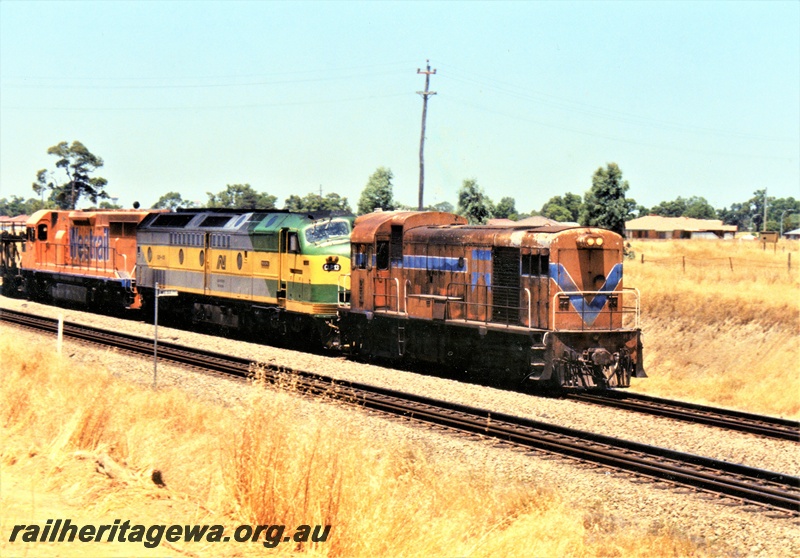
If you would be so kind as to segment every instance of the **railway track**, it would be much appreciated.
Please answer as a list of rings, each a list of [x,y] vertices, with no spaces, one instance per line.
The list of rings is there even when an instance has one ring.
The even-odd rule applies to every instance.
[[[738,502],[772,510],[788,516],[800,517],[800,478],[779,473],[726,462],[522,418],[353,382],[340,382],[318,374],[302,371],[293,371],[298,391],[312,395],[324,394],[328,398],[335,399],[464,434],[492,438],[525,451],[545,452],[611,468],[655,480],[688,487],[694,490],[733,499]],[[254,364],[248,360],[159,341],[159,358],[166,360],[240,378],[250,377]],[[112,346],[141,355],[152,355],[153,339],[66,323],[63,330],[66,336],[105,346]],[[0,319],[23,326],[53,332],[58,328],[56,320],[32,316],[23,313],[1,310]],[[275,381],[288,371],[284,368],[261,364],[265,381]]]
[[[695,423],[710,425],[721,428],[751,433],[759,436],[800,442],[800,422],[774,417],[760,415],[684,402],[665,399],[628,392],[609,392],[607,393],[571,393],[564,395],[566,399],[664,417]]]

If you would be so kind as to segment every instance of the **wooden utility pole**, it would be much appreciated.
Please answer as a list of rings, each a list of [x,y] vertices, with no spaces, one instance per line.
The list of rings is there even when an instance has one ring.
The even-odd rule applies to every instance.
[[[434,91],[429,91],[429,87],[430,75],[436,73],[436,69],[431,71],[429,60],[426,60],[426,70],[417,69],[417,74],[425,74],[425,90],[416,92],[423,97],[423,106],[420,145],[419,157],[420,165],[419,188],[418,210],[422,211],[424,207],[423,199],[424,187],[424,147],[426,120],[428,97],[437,93]]]

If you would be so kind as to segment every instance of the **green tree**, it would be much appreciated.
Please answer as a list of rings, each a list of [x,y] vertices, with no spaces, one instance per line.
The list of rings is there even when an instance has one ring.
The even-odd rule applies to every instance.
[[[768,221],[767,226],[769,230],[774,230],[784,232],[796,229],[800,224],[800,200],[796,200],[792,197],[787,198],[778,198],[771,201],[768,210]]]
[[[717,211],[718,218],[723,220],[724,224],[736,225],[739,230],[761,231],[763,227],[765,190],[756,190],[748,201],[734,203]],[[792,197],[786,198],[767,197],[767,215],[766,230],[781,231],[781,218],[783,218],[783,231],[791,230],[800,224],[800,202]]]
[[[0,199],[0,216],[6,216],[31,215],[41,209],[56,209],[57,207],[55,203],[49,199],[43,200],[32,198],[25,200],[21,196],[12,195],[10,200],[6,198]]]
[[[449,213],[453,213],[455,209],[451,202],[443,201],[426,207],[426,211],[433,211]]]
[[[463,181],[461,189],[458,192],[458,200],[457,213],[467,218],[468,222],[472,224],[482,224],[492,217],[494,208],[491,200],[477,183],[476,179],[467,179]]]
[[[561,222],[578,222],[583,203],[581,196],[567,192],[564,196],[554,196],[542,206],[541,214],[546,217]]]
[[[208,199],[208,207],[215,208],[230,208],[251,210],[260,209],[274,209],[278,197],[265,193],[260,193],[256,191],[248,184],[234,184],[232,185],[227,185],[225,190],[215,194],[207,191]]]
[[[625,193],[629,188],[628,182],[622,180],[622,172],[616,163],[609,163],[606,168],[599,167],[592,177],[592,188],[584,195],[584,205],[580,217],[580,222],[584,225],[605,228],[624,235],[625,221],[632,217],[637,206],[635,200],[625,197]]]
[[[179,208],[190,208],[195,207],[194,202],[184,200],[179,192],[171,191],[161,196],[152,206],[153,209],[167,209],[173,211]]]
[[[23,214],[26,214],[24,210],[25,201],[24,198],[14,195],[12,195],[10,200],[6,198],[0,199],[0,216],[11,216],[11,217]]]
[[[391,170],[385,167],[379,167],[370,177],[360,196],[357,208],[359,215],[369,213],[376,209],[389,210],[393,210],[398,206],[393,198],[393,186],[392,184],[393,174]]]
[[[679,217],[685,215],[687,208],[686,200],[681,197],[679,197],[672,201],[663,201],[649,209],[651,214],[666,217]]]
[[[104,165],[103,159],[93,154],[80,141],[75,141],[70,145],[65,141],[49,148],[46,152],[59,158],[54,166],[63,170],[66,176],[66,181],[59,182],[54,173],[44,169],[38,170],[36,182],[31,185],[33,189],[39,196],[50,190],[50,198],[62,209],[75,209],[81,197],[88,197],[95,205],[98,199],[106,199],[110,196],[104,191],[108,181],[101,177],[92,177],[91,174]]]
[[[664,201],[653,207],[649,211],[650,214],[658,215],[668,217],[687,217],[701,219],[718,219],[717,212],[708,202],[705,198],[696,196],[685,199],[679,196],[674,201]]]
[[[318,194],[310,193],[303,197],[294,194],[285,200],[284,209],[295,212],[333,211],[351,213],[352,210],[346,197],[342,197],[336,193],[328,193],[324,197]]]
[[[502,218],[506,219],[517,220],[519,216],[515,206],[515,199],[512,197],[503,197],[495,207],[493,216],[496,218]]]
[[[770,207],[774,201],[774,198],[767,197],[766,190],[757,190],[753,193],[753,197],[749,201],[750,207],[752,208],[751,219],[754,231],[759,231],[766,230],[764,223],[764,204],[766,203],[768,212]],[[769,213],[766,214],[769,218]]]
[[[104,210],[113,210],[122,209],[122,205],[118,204],[118,203],[106,201],[102,201],[98,206],[99,209]]]
[[[704,197],[692,196],[686,202],[687,207],[684,216],[691,218],[702,219],[716,219],[718,218],[716,210],[708,202]]]
[[[751,226],[752,222],[751,217],[752,209],[749,201],[744,203],[732,203],[729,209],[727,206],[717,210],[718,217],[726,224],[731,225],[736,225],[738,230],[746,230]]]

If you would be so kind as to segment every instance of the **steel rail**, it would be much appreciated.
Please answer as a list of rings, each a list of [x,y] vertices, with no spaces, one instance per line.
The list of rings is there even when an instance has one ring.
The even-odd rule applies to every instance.
[[[748,504],[754,504],[798,516],[800,512],[800,478],[780,473],[745,466],[527,419],[355,382],[340,381],[321,375],[304,371],[293,371],[274,365],[261,364],[267,374],[266,380],[276,381],[283,371],[295,374],[299,392],[328,397],[413,420],[436,425],[459,432],[493,438],[518,447],[560,455],[703,491],[726,496]],[[242,378],[250,376],[253,363],[249,360],[187,347],[165,342],[160,358]],[[106,331],[88,326],[65,324],[64,335],[96,343],[109,344],[140,354],[151,354],[152,340],[132,335]],[[57,328],[56,320],[36,317],[32,320],[22,313],[1,310],[0,319],[52,331]]]
[[[566,393],[563,398],[598,405],[611,407],[684,421],[755,434],[764,437],[800,442],[800,422],[771,416],[761,415],[726,409],[626,392],[611,391],[607,393]]]

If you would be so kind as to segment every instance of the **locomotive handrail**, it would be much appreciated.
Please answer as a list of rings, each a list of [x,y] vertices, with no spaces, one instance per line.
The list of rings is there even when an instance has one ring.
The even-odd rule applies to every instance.
[[[557,331],[566,331],[570,330],[581,331],[599,329],[593,326],[594,322],[586,326],[587,314],[594,314],[597,318],[604,310],[609,317],[609,329],[614,329],[613,320],[615,315],[620,315],[620,322],[619,327],[623,327],[626,316],[633,315],[634,322],[632,329],[640,329],[640,293],[637,288],[629,287],[624,287],[620,290],[614,291],[557,291],[552,298],[552,330]],[[592,308],[587,296],[595,300],[598,295],[605,295],[609,297],[616,297],[618,301],[622,298],[622,306],[607,310],[608,300],[599,308]],[[579,328],[559,328],[558,316],[567,316],[576,312],[582,320]],[[625,306],[626,292],[634,294],[634,304],[630,306]],[[579,309],[573,304],[571,297],[580,296],[584,303]],[[566,301],[566,308],[559,308],[559,301]]]
[[[344,279],[350,279],[352,274],[340,274],[337,279],[337,306],[340,308],[350,308],[350,303],[348,299],[347,294],[349,290],[344,283]]]
[[[400,302],[400,287],[398,278],[394,277],[389,278],[391,279],[395,282],[396,292],[396,310],[399,314],[400,312],[399,304]]]
[[[409,279],[406,279],[404,283],[404,311],[407,316],[408,314],[408,287],[412,285]]]
[[[532,298],[531,291],[526,287],[525,286],[524,290],[527,296],[528,302],[528,322],[527,320],[528,326],[527,324],[528,329],[531,329],[532,321],[532,312],[531,314]]]
[[[372,307],[377,310],[378,306],[377,301],[378,296],[383,297],[389,301],[393,298],[396,300],[394,313],[407,315],[407,311],[405,310],[401,312],[399,307],[400,297],[400,287],[398,278],[394,277],[373,277],[373,293],[372,291],[373,302]],[[395,284],[395,295],[384,293],[378,294],[375,287],[379,281],[393,281]],[[392,311],[389,303],[387,305],[388,311]]]
[[[532,330],[532,296],[529,289],[516,287],[489,285],[477,285],[470,283],[452,282],[447,284],[447,313],[448,319],[452,319],[449,304],[463,304],[467,309],[471,307],[481,308],[485,310],[484,317],[476,320],[485,323],[505,324],[506,326],[523,327]],[[524,289],[528,298],[527,310],[528,314],[528,324],[512,323],[511,317],[507,315],[504,321],[493,319],[495,310],[511,310],[519,312],[525,309],[522,305],[507,305],[495,304],[493,299],[490,304],[488,297],[489,291],[506,291],[516,295],[517,302]],[[478,289],[485,291],[485,302],[474,302],[469,300],[468,291]],[[451,297],[449,294],[453,286],[465,287],[464,297]],[[465,321],[472,321],[465,311],[463,319]]]

